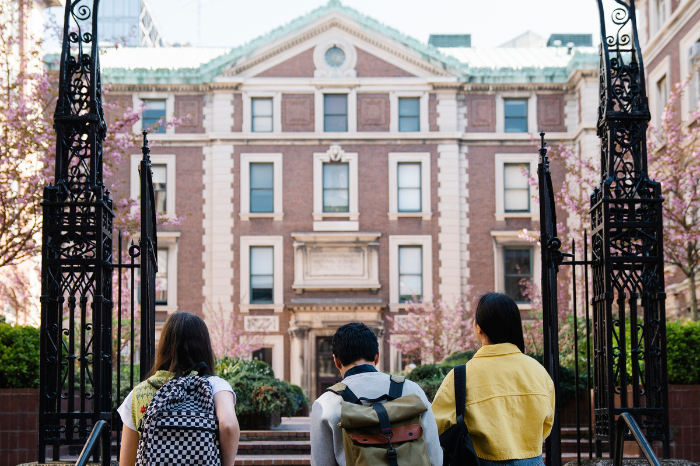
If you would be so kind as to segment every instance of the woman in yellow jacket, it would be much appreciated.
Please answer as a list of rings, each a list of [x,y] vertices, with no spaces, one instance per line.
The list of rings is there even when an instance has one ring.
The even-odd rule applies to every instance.
[[[515,302],[506,295],[498,293],[487,293],[479,299],[475,314],[474,331],[482,346],[466,366],[466,408],[464,417],[476,452],[483,466],[542,466],[542,442],[550,433],[554,417],[555,396],[553,382],[543,367],[534,359],[524,354],[524,340],[520,312]],[[432,407],[440,435],[456,423],[454,381],[454,370],[444,380],[433,401]]]

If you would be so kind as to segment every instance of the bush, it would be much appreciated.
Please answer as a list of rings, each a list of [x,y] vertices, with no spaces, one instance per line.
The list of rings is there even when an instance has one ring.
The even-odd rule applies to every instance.
[[[442,365],[449,365],[454,366],[458,365],[465,364],[470,360],[471,360],[476,353],[476,351],[470,350],[466,350],[468,351],[454,353],[443,361]]]
[[[0,323],[0,388],[39,388],[40,335],[39,328],[27,326],[15,326],[5,323]]]
[[[687,321],[685,322],[667,322],[667,354],[668,376],[669,384],[700,384],[700,321]]]
[[[267,415],[279,413],[283,416],[293,416],[303,404],[308,404],[308,399],[300,388],[288,382],[280,380],[274,378],[274,372],[268,364],[258,360],[239,360],[231,358],[224,358],[217,363],[217,375],[228,381],[236,394],[237,401],[235,407],[237,416],[256,414],[263,414]]]

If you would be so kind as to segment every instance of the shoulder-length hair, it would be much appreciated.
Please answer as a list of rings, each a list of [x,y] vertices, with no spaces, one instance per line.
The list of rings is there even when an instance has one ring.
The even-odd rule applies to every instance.
[[[177,376],[181,375],[197,364],[202,362],[206,364],[205,375],[215,375],[215,362],[210,337],[207,326],[203,319],[193,313],[178,311],[169,316],[164,325],[161,335],[154,363],[148,375],[150,377],[160,370],[165,370]]]
[[[518,306],[511,298],[504,294],[491,292],[483,295],[479,298],[475,313],[475,321],[486,335],[492,344],[509,343],[513,344],[518,347],[521,352],[525,353],[525,349],[521,315]]]

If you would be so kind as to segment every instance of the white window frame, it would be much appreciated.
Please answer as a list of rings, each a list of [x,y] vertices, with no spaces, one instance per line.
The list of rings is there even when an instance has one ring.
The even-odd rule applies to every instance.
[[[247,313],[251,310],[272,310],[277,313],[282,312],[284,308],[283,295],[283,236],[240,236],[240,298],[239,309],[241,313]],[[273,303],[265,304],[250,304],[250,247],[262,246],[273,247]]]
[[[358,190],[358,153],[347,153],[341,150],[337,162],[342,163],[348,163],[349,167],[349,212],[323,212],[323,164],[332,162],[330,149],[327,153],[313,153],[313,188],[314,196],[313,227],[314,231],[359,231]],[[324,221],[324,219],[332,219],[334,218],[348,219],[339,221]]]
[[[424,220],[430,220],[432,216],[431,207],[431,153],[389,153],[389,211],[388,216],[390,220],[396,220],[403,217],[418,217]],[[398,163],[421,163],[421,212],[398,212]]]
[[[174,93],[162,92],[141,92],[132,94],[132,107],[135,111],[140,108],[143,100],[166,100],[166,111],[165,122],[172,121],[175,111],[175,97]],[[135,123],[132,128],[132,133],[140,134],[143,129],[142,119],[140,117]],[[171,135],[175,134],[175,126],[170,126],[165,129],[164,135]],[[156,133],[149,134],[149,139],[156,138],[163,135]]]
[[[700,41],[700,22],[695,25],[692,28],[686,35],[682,37],[679,43],[680,71],[680,79],[685,79],[692,70],[689,61],[689,55],[690,49],[696,42]],[[683,120],[687,120],[694,109],[695,111],[695,103],[690,103],[690,92],[685,91],[681,99],[681,114]],[[698,93],[698,98],[700,98],[700,93]]]
[[[495,154],[495,188],[496,208],[495,217],[497,221],[503,221],[507,218],[528,218],[535,220],[539,220],[539,211],[535,202],[535,190],[530,186],[530,212],[506,212],[505,207],[504,184],[505,186],[504,165],[510,163],[529,164],[529,168],[530,174],[536,173],[538,162],[538,156],[528,153],[520,154],[509,153],[511,154]]]
[[[329,134],[344,134],[357,132],[357,93],[355,88],[343,87],[326,87],[322,89],[316,89],[314,94],[315,98],[315,107],[314,111],[315,125],[315,132]],[[324,94],[347,94],[347,108],[348,128],[347,132],[336,133],[332,132],[325,133],[324,128]]]
[[[660,102],[660,98],[657,85],[659,81],[665,77],[669,96],[672,91],[671,72],[671,62],[670,55],[667,55],[652,71],[648,73],[647,85],[648,89],[650,111],[652,118],[652,123],[659,128],[661,123],[661,115],[665,103]]]
[[[242,93],[242,104],[243,108],[242,131],[244,133],[259,134],[270,134],[270,132],[252,132],[252,98],[272,98],[273,112],[273,124],[272,133],[278,133],[282,131],[281,108],[281,92],[246,91]]]
[[[168,263],[167,278],[168,282],[167,297],[167,305],[156,305],[156,311],[166,311],[169,315],[178,311],[177,294],[177,274],[178,266],[177,262],[178,256],[178,244],[181,232],[158,232],[157,237],[158,249],[167,249],[168,253]]]
[[[672,9],[671,0],[664,0],[665,2],[664,6],[666,18],[664,22],[660,22],[660,19],[657,13],[656,3],[660,0],[650,0],[649,3],[650,10],[649,15],[651,19],[651,37],[653,37],[660,33],[664,27],[664,25],[668,23],[672,13]]]
[[[429,132],[429,93],[424,91],[392,91],[390,94],[390,132],[395,133],[399,133],[399,112],[398,108],[399,104],[399,98],[420,98],[419,109],[420,113],[419,118],[420,125],[419,132]]]
[[[283,153],[245,153],[240,156],[241,169],[240,178],[240,211],[239,216],[242,221],[248,221],[252,218],[271,218],[275,221],[282,221],[284,216],[283,209]],[[250,213],[250,163],[273,163],[273,212],[255,213]]]
[[[174,154],[150,154],[151,165],[166,165],[166,217],[172,217],[176,216],[176,158]],[[139,199],[141,190],[139,170],[140,163],[142,159],[142,154],[132,154],[130,166],[130,196],[134,199]],[[132,209],[132,213],[136,210],[135,205]]]
[[[537,94],[533,91],[514,91],[512,92],[504,92],[496,94],[496,133],[502,133],[509,136],[521,134],[531,134],[539,131],[539,125],[537,119]],[[505,132],[505,99],[528,99],[527,112],[527,131],[522,133]]]
[[[498,292],[504,292],[505,288],[504,269],[504,248],[509,247],[532,248],[533,260],[533,265],[532,276],[535,284],[540,288],[541,266],[541,255],[540,247],[536,241],[532,242],[519,237],[519,231],[508,230],[510,231],[491,231],[491,235],[493,240],[494,256],[494,278],[495,290]],[[518,306],[521,311],[528,311],[532,309],[532,304],[528,303],[518,303]]]
[[[422,246],[422,262],[423,300],[433,300],[433,276],[432,253],[432,236],[428,235],[412,236],[407,235],[405,236],[391,235],[389,239],[390,282],[390,298],[389,307],[391,312],[397,312],[406,308],[406,303],[399,303],[399,246]]]

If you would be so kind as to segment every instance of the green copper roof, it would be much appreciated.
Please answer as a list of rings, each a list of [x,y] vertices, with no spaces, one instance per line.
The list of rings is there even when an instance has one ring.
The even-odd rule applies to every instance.
[[[467,49],[440,49],[421,42],[355,10],[342,4],[339,0],[331,0],[326,4],[239,47],[233,48],[204,48],[184,47],[146,48],[124,47],[117,50],[108,50],[101,56],[103,81],[111,83],[130,84],[196,84],[210,82],[227,69],[253,57],[258,49],[265,45],[302,29],[310,23],[332,12],[336,11],[357,22],[368,34],[384,36],[408,46],[416,56],[450,73],[462,82],[566,82],[571,69],[590,65],[589,53],[574,52],[573,56],[554,56],[551,48],[545,48],[535,51],[531,49],[495,49],[491,50]]]

